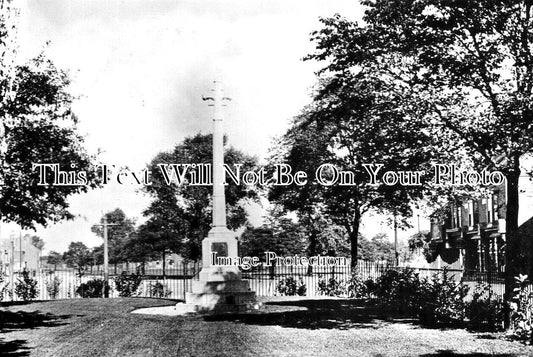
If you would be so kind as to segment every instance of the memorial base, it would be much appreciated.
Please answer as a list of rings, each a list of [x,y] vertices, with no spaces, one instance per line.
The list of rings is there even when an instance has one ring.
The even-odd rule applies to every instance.
[[[250,291],[249,282],[241,279],[241,274],[237,266],[218,266],[211,261],[212,257],[211,252],[216,252],[221,256],[227,256],[232,257],[237,256],[237,243],[233,235],[235,234],[224,227],[214,227],[209,233],[207,238],[202,241],[202,260],[204,265],[199,274],[199,281],[192,281],[192,291],[186,294],[185,298],[186,302],[186,308],[191,309],[196,312],[205,313],[242,312],[247,310],[256,303],[256,292]]]
[[[192,308],[195,312],[206,313],[237,312],[242,312],[248,310],[256,301],[256,292],[250,291],[248,282],[244,280],[240,280],[210,281],[193,281],[192,288],[192,292],[186,294],[186,304]]]

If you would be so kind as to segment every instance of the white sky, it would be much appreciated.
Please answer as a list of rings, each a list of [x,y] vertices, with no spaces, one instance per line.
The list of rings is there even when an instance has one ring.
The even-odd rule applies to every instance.
[[[210,109],[201,99],[216,77],[223,80],[226,92],[233,100],[227,110],[225,128],[231,145],[248,153],[264,158],[273,136],[282,134],[288,125],[288,120],[309,102],[309,89],[315,82],[314,71],[319,68],[316,63],[302,62],[301,58],[314,50],[309,38],[312,31],[320,28],[318,16],[330,16],[337,12],[352,19],[361,18],[361,8],[356,0],[210,0],[166,1],[128,0],[118,1],[26,0],[22,4],[19,34],[19,62],[37,55],[43,48],[59,67],[70,71],[74,79],[72,91],[82,97],[75,103],[75,111],[79,118],[81,132],[87,134],[87,145],[90,151],[103,150],[102,161],[141,170],[159,151],[170,149],[186,136],[211,130]],[[141,211],[147,205],[148,199],[131,187],[108,184],[106,188],[70,199],[72,211],[81,218],[37,230],[45,242],[45,250],[65,251],[70,241],[81,241],[91,246],[101,244],[101,240],[90,232],[90,226],[98,221],[102,214],[119,206],[130,216],[142,220]],[[388,229],[373,223],[362,228],[368,235]],[[6,238],[16,227],[3,225],[1,235]]]

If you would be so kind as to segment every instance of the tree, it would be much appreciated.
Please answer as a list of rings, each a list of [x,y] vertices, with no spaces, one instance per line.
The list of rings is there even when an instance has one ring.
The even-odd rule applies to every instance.
[[[349,257],[350,255],[350,246],[347,237],[346,231],[340,226],[335,224],[329,219],[320,216],[310,219],[304,216],[299,218],[299,222],[303,233],[307,236],[309,243],[307,250],[310,256],[317,255],[321,255]]]
[[[91,256],[89,248],[85,244],[81,242],[70,242],[68,249],[63,255],[63,259],[68,266],[77,269],[78,273],[80,276],[84,273],[91,261]]]
[[[94,265],[103,265],[104,261],[104,246],[102,243],[101,245],[93,247],[90,254],[92,258],[92,262],[90,262]]]
[[[166,256],[167,252],[180,252],[184,247],[183,243],[172,230],[173,226],[167,222],[153,218],[152,218],[139,227],[138,231],[133,235],[127,246],[128,251],[136,255],[143,263],[143,270],[144,268],[144,262],[150,258],[161,258],[163,265],[162,264],[163,275],[165,275],[166,263]]]
[[[394,245],[389,241],[387,235],[383,233],[379,233],[374,236],[370,241],[362,235],[358,241],[360,247],[359,252],[360,252],[359,257],[364,260],[373,261],[388,261],[393,262],[395,255]]]
[[[34,235],[32,236],[31,237],[32,245],[39,249],[40,250],[42,250],[45,244],[44,241],[38,236]],[[26,235],[27,238],[30,235]]]
[[[431,239],[431,235],[429,231],[424,231],[426,232],[419,232],[414,234],[410,237],[408,239],[408,247],[411,252],[413,252],[417,250],[424,249],[428,244]]]
[[[95,157],[88,154],[83,146],[84,138],[77,133],[77,119],[72,110],[73,97],[67,91],[70,81],[67,73],[59,69],[43,54],[22,65],[16,65],[14,61],[16,50],[15,33],[18,17],[17,10],[13,8],[10,1],[2,1],[0,20],[0,220],[14,222],[25,228],[34,228],[36,223],[45,226],[49,222],[75,218],[69,210],[68,197],[74,194],[86,192],[91,188],[96,188],[99,184],[96,172],[92,169]],[[78,172],[87,171],[86,181],[78,185],[59,186],[53,185],[39,185],[39,170],[32,167],[33,163],[57,163],[60,170],[67,171],[74,169]],[[53,173],[49,169],[46,175],[48,183],[53,182]]]
[[[422,170],[430,162],[432,151],[414,148],[431,146],[432,138],[423,131],[415,130],[414,124],[405,118],[415,113],[415,108],[397,108],[396,103],[402,100],[401,96],[389,91],[383,91],[387,84],[368,76],[345,75],[342,81],[321,80],[313,103],[294,119],[291,127],[277,144],[271,159],[271,163],[284,162],[290,165],[293,171],[302,171],[314,173],[324,164],[329,164],[330,169],[322,172],[321,177],[331,181],[339,171],[349,172],[350,178],[347,186],[337,182],[330,185],[314,181],[303,186],[273,186],[269,198],[283,205],[288,209],[298,211],[301,216],[315,217],[325,214],[332,222],[346,229],[350,244],[352,269],[357,265],[359,228],[362,214],[371,211],[403,217],[399,224],[407,225],[406,217],[411,215],[411,202],[421,197],[423,192],[418,186],[403,185],[399,182],[393,185],[371,184],[369,170],[362,164],[381,164],[379,180],[385,171],[409,171]]]
[[[3,0],[0,4],[0,31],[0,99],[1,103],[0,108],[3,108],[7,98],[11,93],[13,77],[13,73],[15,65],[14,63],[16,52],[16,32],[19,13],[13,5],[11,0]]]
[[[159,164],[212,164],[212,135],[198,134],[191,137],[187,137],[170,152],[163,152],[156,155],[149,166],[152,173],[152,185],[144,187],[145,191],[152,196],[153,200],[144,213],[149,219],[144,229],[140,230],[140,234],[146,233],[152,238],[159,241],[158,246],[171,250],[193,260],[197,260],[201,254],[201,241],[207,236],[212,220],[212,212],[211,201],[212,189],[210,185],[198,186],[192,186],[187,184],[167,183]],[[236,185],[230,183],[225,189],[228,229],[235,230],[247,223],[247,214],[243,206],[247,200],[253,200],[257,198],[257,193],[255,189],[242,184]],[[256,159],[230,147],[225,149],[224,162],[231,167],[235,164],[242,164],[241,171],[250,170],[256,166]]]
[[[62,264],[63,262],[63,256],[62,254],[55,251],[50,251],[48,255],[47,262],[49,264],[54,265],[54,272],[56,269],[58,264]]]
[[[135,262],[141,262],[141,272],[144,273],[145,264],[147,260],[157,258],[162,255],[163,251],[158,245],[159,241],[163,243],[164,239],[159,239],[158,234],[161,230],[157,226],[155,232],[151,231],[155,228],[149,227],[151,223],[150,221],[142,225],[132,234],[131,234],[124,247],[125,253],[129,260]],[[166,250],[166,247],[162,248]]]
[[[447,141],[462,149],[464,154],[471,156],[478,169],[488,166],[500,170],[507,178],[507,205],[500,213],[506,220],[506,300],[511,298],[514,275],[527,271],[524,261],[526,253],[521,250],[518,232],[519,192],[518,183],[521,172],[521,158],[533,151],[533,127],[532,123],[533,103],[533,62],[532,43],[533,35],[532,2],[528,0],[443,1],[431,0],[379,0],[362,2],[367,6],[363,24],[354,23],[339,16],[322,20],[325,27],[314,35],[318,51],[309,58],[328,62],[325,68],[338,80],[342,80],[345,72],[358,68],[371,73],[376,77],[392,79],[409,93],[405,101],[426,109],[425,115],[418,118],[420,130],[426,130],[443,139],[442,146],[448,145]]]
[[[279,256],[298,255],[306,254],[306,239],[303,227],[284,215],[284,212],[274,209],[269,211],[269,215],[266,218],[266,222],[260,227],[247,227],[239,239],[240,256],[256,256],[262,259],[267,251],[273,252]]]
[[[424,257],[426,262],[433,262],[436,258],[435,253],[437,253],[434,249],[430,249],[429,243],[431,239],[431,233],[428,231],[421,231],[410,236],[407,241],[407,246],[401,251],[404,256],[404,261],[409,261],[418,255],[422,254]]]
[[[108,237],[109,259],[110,263],[115,264],[115,268],[117,263],[130,260],[126,253],[125,247],[130,236],[135,230],[135,223],[133,219],[127,218],[124,212],[119,208],[116,209],[105,214],[104,216],[107,220],[108,225]],[[102,225],[95,225],[91,227],[91,231],[100,237],[103,238],[104,233]]]

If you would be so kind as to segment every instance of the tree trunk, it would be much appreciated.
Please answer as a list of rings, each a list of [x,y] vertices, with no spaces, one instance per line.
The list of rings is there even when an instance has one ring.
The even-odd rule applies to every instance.
[[[351,229],[349,232],[349,236],[351,251],[351,268],[352,274],[356,270],[358,259],[358,239],[361,215],[359,210],[356,210],[351,225]]]
[[[519,193],[519,189],[518,185],[520,173],[520,167],[519,156],[514,156],[511,168],[506,176],[507,182],[507,199],[505,215],[506,227],[505,262],[505,302],[506,314],[505,327],[510,328],[510,314],[509,303],[512,296],[514,282],[514,278],[526,267],[521,267],[520,250],[520,238],[518,232]]]

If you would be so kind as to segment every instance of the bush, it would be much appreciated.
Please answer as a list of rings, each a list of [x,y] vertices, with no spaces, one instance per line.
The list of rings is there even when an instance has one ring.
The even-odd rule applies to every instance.
[[[395,270],[387,270],[378,278],[374,287],[374,294],[384,305],[391,307],[401,313],[417,313],[420,308],[420,299],[422,290],[422,286],[425,282],[418,277],[420,276],[411,269],[403,269],[399,271]]]
[[[419,318],[421,323],[429,325],[446,324],[461,322],[465,320],[466,308],[467,304],[465,300],[469,290],[468,286],[463,285],[459,282],[456,282],[446,269],[432,277],[430,281],[426,280],[422,281],[420,287],[421,291],[419,300],[420,306]]]
[[[46,280],[45,286],[46,284],[46,289],[51,299],[56,299],[58,294],[59,294],[59,288],[61,284],[62,281],[56,276],[53,277],[53,278],[47,281]]]
[[[334,297],[345,296],[346,294],[346,286],[345,282],[341,280],[338,280],[334,277],[332,277],[327,280],[320,278],[317,285],[317,293],[320,295],[330,296]]]
[[[167,287],[167,286],[159,282],[154,282],[156,283],[151,283],[149,286],[149,293],[150,297],[161,298],[165,298],[169,296],[170,296],[171,292]]]
[[[533,327],[532,314],[533,308],[531,301],[533,294],[527,291],[527,275],[520,275],[514,279],[517,286],[513,290],[513,296],[510,303],[511,317],[511,327],[514,334],[518,339],[529,340],[532,338],[532,331]]]
[[[135,295],[142,281],[142,275],[134,273],[130,275],[126,274],[128,273],[123,271],[121,275],[114,278],[115,282],[115,286],[118,292],[120,297],[130,297]]]
[[[38,296],[39,291],[37,288],[37,280],[31,278],[28,271],[24,270],[22,273],[22,280],[18,279],[17,283],[15,285],[15,294],[20,298],[25,301],[30,301],[34,299]]]
[[[103,279],[93,279],[81,284],[76,290],[76,294],[83,298],[97,298],[103,296],[104,286],[105,285],[106,294],[108,294],[110,290],[109,284],[108,286]]]
[[[9,281],[7,281],[5,274],[0,273],[0,302],[3,301],[3,300],[5,296],[9,296],[11,295],[11,291],[9,289]]]
[[[463,321],[465,317],[466,304],[465,299],[468,292],[468,287],[456,282],[445,268],[442,273],[435,274],[430,280],[421,278],[411,268],[401,270],[387,270],[376,282],[373,293],[385,307],[391,307],[399,313],[417,316],[421,323],[432,326],[443,323],[448,324]]]
[[[296,295],[301,296],[305,296],[307,291],[306,285],[301,278],[297,281],[292,277],[288,277],[281,280],[277,285],[277,290],[281,295],[288,296],[294,296]]]
[[[483,282],[478,282],[475,287],[473,292],[472,301],[468,302],[466,308],[466,316],[469,321],[469,327],[476,330],[495,331],[502,329],[504,320],[504,304],[501,298],[493,293],[491,285]]]
[[[367,279],[365,282],[365,287],[368,298],[369,297],[375,296],[377,289],[377,282],[371,279]]]
[[[353,273],[350,278],[345,284],[345,289],[346,295],[350,298],[362,298],[369,297],[371,293],[374,283],[371,279],[364,281],[361,276],[357,273]]]

